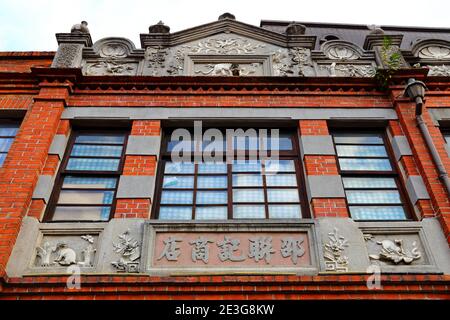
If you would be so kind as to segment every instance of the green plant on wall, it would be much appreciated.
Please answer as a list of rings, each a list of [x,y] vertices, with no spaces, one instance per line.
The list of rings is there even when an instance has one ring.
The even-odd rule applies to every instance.
[[[381,50],[381,57],[384,68],[378,68],[376,73],[375,78],[379,86],[379,90],[386,90],[388,87],[391,79],[394,73],[400,68],[401,64],[401,55],[399,51],[395,49],[392,45],[392,38],[385,36],[383,40],[383,44]]]

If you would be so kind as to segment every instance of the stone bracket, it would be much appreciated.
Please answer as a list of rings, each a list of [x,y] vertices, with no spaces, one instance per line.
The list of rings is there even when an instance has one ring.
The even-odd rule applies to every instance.
[[[416,176],[409,176],[406,183],[406,188],[409,196],[413,204],[414,204],[419,200],[423,200],[423,199],[427,200],[431,198],[430,197],[422,177],[418,175]]]

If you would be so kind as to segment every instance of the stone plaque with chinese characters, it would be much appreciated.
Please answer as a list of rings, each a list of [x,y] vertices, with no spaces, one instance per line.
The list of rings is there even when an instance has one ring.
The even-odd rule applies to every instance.
[[[235,232],[223,233],[180,233],[157,233],[155,240],[155,248],[152,262],[153,266],[167,267],[176,266],[209,267],[260,266],[267,266],[280,267],[310,265],[309,243],[306,233],[239,233]]]

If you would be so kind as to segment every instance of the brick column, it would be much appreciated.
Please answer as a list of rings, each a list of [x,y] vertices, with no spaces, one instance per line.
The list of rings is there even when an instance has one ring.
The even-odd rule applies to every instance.
[[[424,216],[426,211],[428,216],[434,214],[439,220],[449,243],[450,243],[450,200],[444,186],[438,177],[438,172],[433,160],[420,131],[417,125],[415,113],[415,103],[403,97],[403,88],[394,87],[391,91],[391,97],[398,115],[401,127],[411,147],[413,159],[417,165],[418,171],[423,179],[426,189],[430,196],[431,200],[431,208],[424,207]],[[433,140],[446,167],[450,167],[449,159],[444,146],[445,144],[441,132],[434,125],[425,103],[422,116],[427,125]]]
[[[45,81],[40,83],[40,92],[35,98],[22,123],[19,131],[9,151],[5,162],[1,170],[0,179],[0,215],[0,228],[3,232],[0,236],[0,277],[5,276],[5,268],[20,228],[21,222],[31,202],[33,192],[39,177],[45,167],[48,151],[53,138],[56,133],[60,119],[71,84],[65,81],[57,80],[50,83]]]
[[[425,217],[433,217],[434,213],[430,199],[430,197],[423,180],[420,174],[417,166],[409,143],[407,138],[404,134],[400,122],[397,120],[389,121],[388,132],[395,159],[400,169],[400,176],[407,192],[409,200],[414,207],[415,214],[419,219]]]
[[[128,140],[124,169],[120,180],[115,213],[114,218],[141,218],[146,219],[150,218],[151,197],[153,197],[156,169],[160,146],[161,132],[160,121],[154,121],[148,120],[142,121],[133,121],[131,133]]]
[[[312,212],[313,217],[343,217],[348,218],[348,212],[345,199],[345,195],[340,175],[339,175],[332,138],[328,131],[327,122],[324,120],[299,120],[300,134],[300,145],[306,176],[306,185],[308,193],[308,199]]]

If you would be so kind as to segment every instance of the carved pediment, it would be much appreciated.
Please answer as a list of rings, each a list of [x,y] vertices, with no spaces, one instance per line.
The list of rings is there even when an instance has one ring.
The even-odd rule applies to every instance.
[[[429,39],[431,40],[423,40],[418,42],[413,46],[412,51],[414,56],[424,60],[450,60],[450,42],[443,40],[435,40]]]
[[[322,44],[321,49],[328,58],[332,60],[342,60],[340,61],[349,60],[356,60],[361,58],[364,53],[362,49],[352,43],[344,41],[336,40],[331,40],[333,41],[328,41]]]

